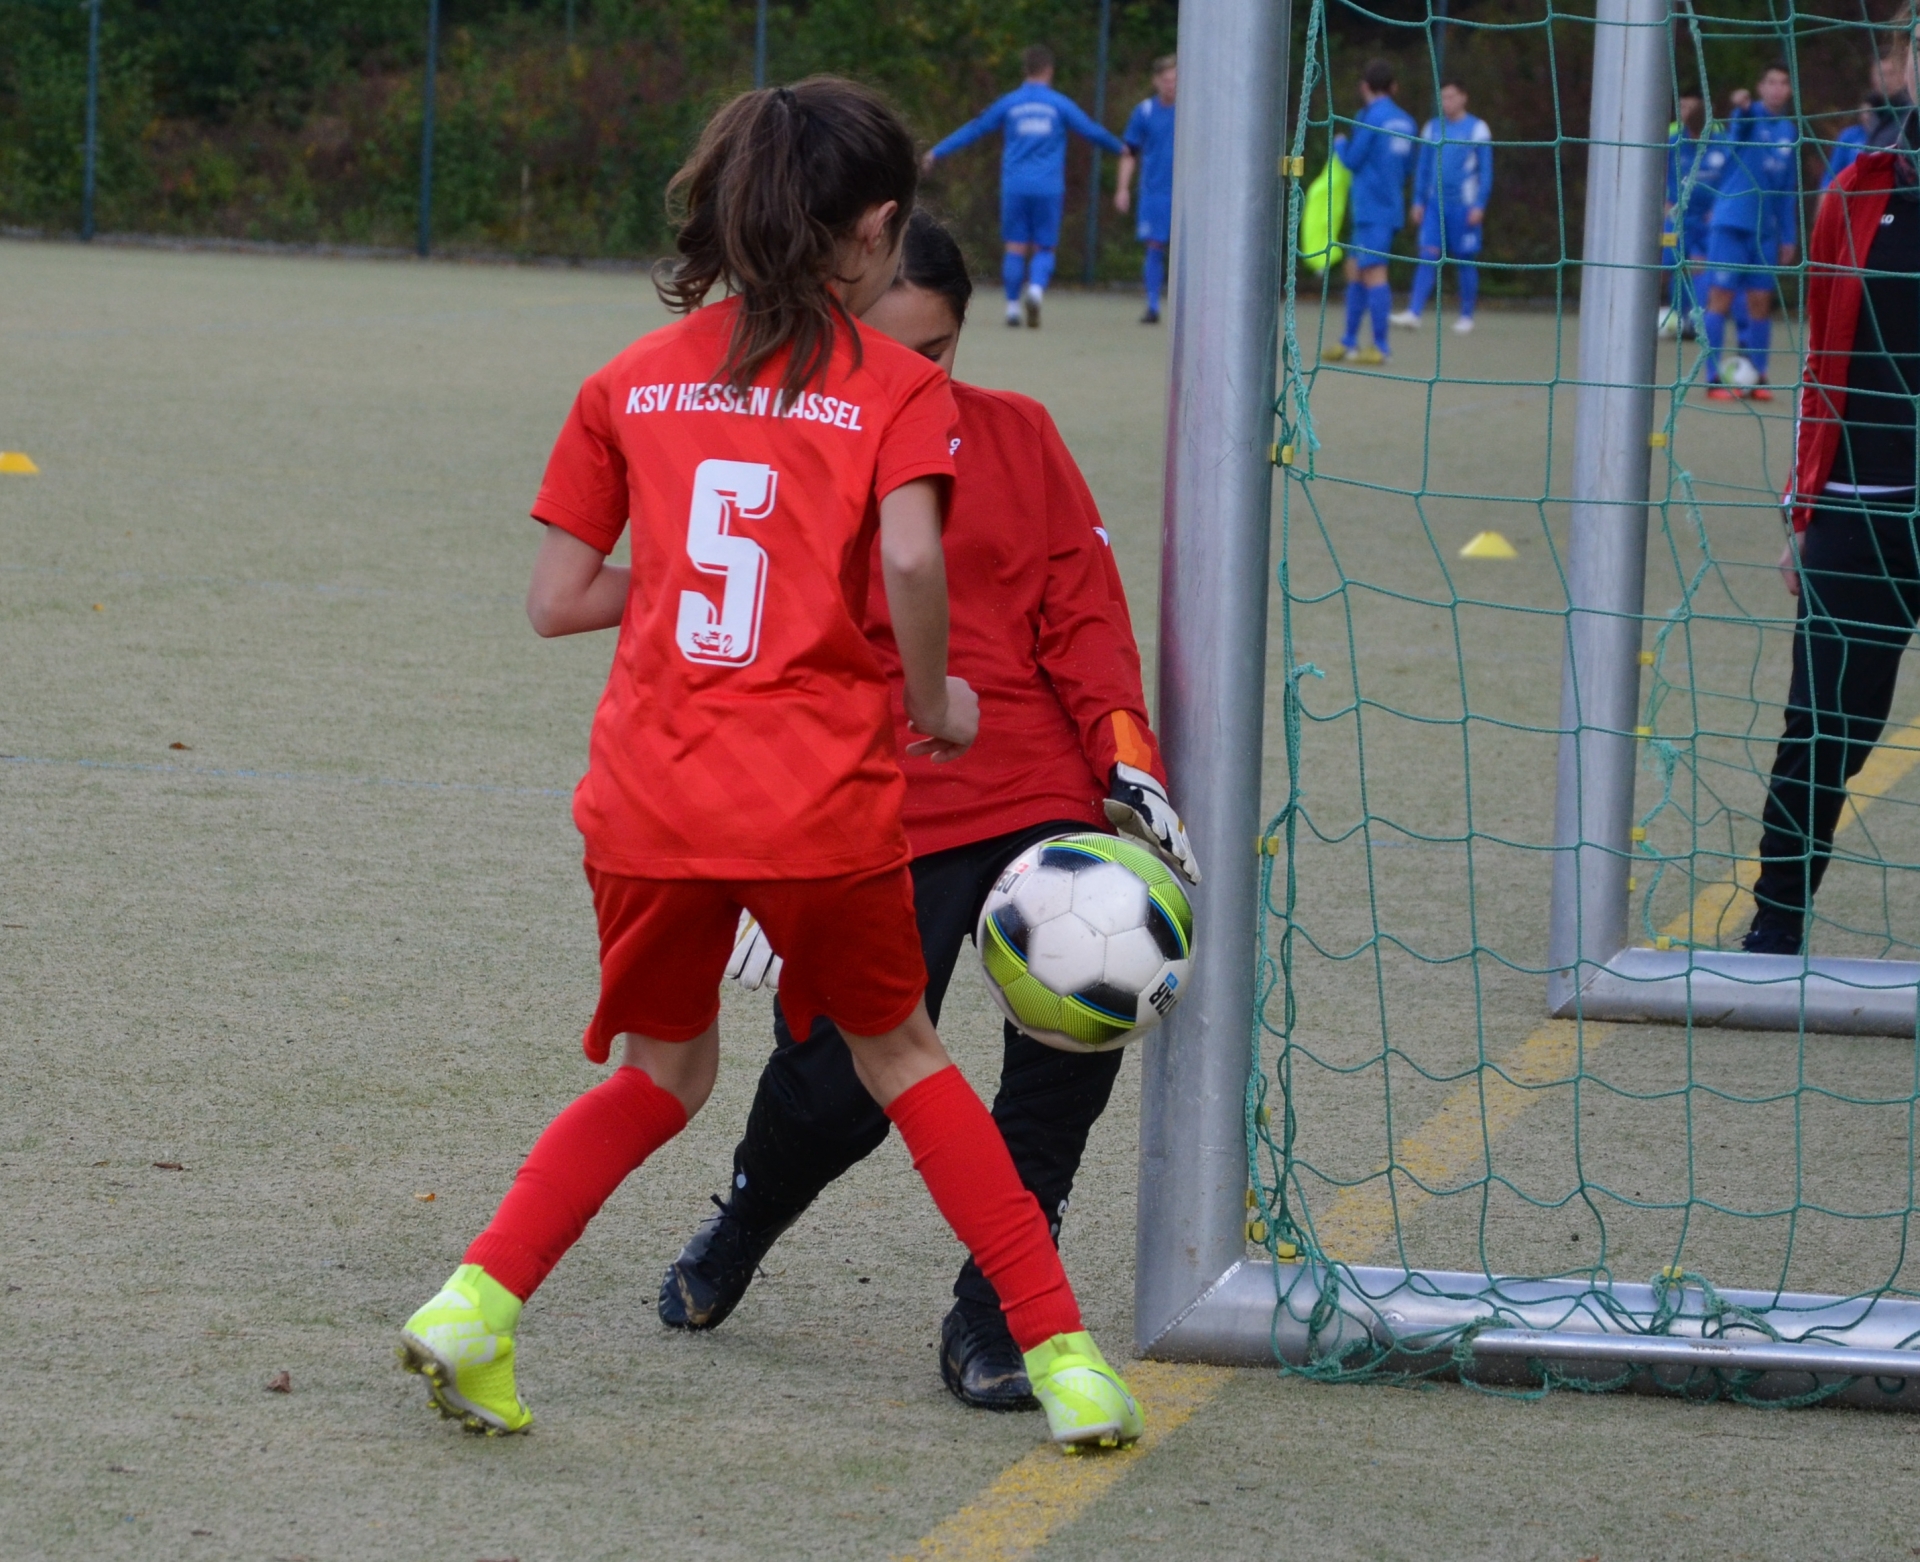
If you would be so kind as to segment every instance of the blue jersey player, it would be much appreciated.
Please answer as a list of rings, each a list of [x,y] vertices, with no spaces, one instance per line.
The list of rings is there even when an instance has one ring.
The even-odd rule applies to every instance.
[[[1755,97],[1739,91],[1723,137],[1729,155],[1720,175],[1708,233],[1708,294],[1704,326],[1708,343],[1706,362],[1709,399],[1734,400],[1745,394],[1762,401],[1773,399],[1765,383],[1776,269],[1792,265],[1797,245],[1799,189],[1798,125],[1790,110],[1792,83],[1786,65],[1777,62],[1763,71]],[[1720,359],[1736,291],[1745,293],[1750,323],[1739,344],[1760,378],[1752,388],[1734,389],[1720,382]]]
[[[1336,138],[1334,152],[1353,176],[1349,197],[1352,220],[1346,264],[1348,284],[1345,330],[1339,346],[1325,353],[1327,360],[1381,365],[1391,356],[1388,337],[1391,302],[1387,266],[1393,237],[1405,222],[1404,195],[1417,139],[1416,123],[1392,97],[1397,78],[1391,63],[1377,58],[1366,63],[1359,85],[1363,106],[1355,119],[1353,134]],[[1370,318],[1375,347],[1363,353],[1357,345],[1362,317]]]
[[[1410,220],[1419,227],[1419,257],[1407,310],[1391,317],[1393,323],[1417,329],[1426,306],[1437,290],[1441,260],[1453,262],[1458,281],[1461,309],[1453,329],[1462,335],[1472,331],[1478,290],[1477,260],[1482,251],[1484,211],[1493,184],[1491,131],[1484,121],[1469,113],[1467,89],[1456,79],[1448,79],[1440,87],[1441,113],[1424,126],[1414,181]]]
[[[1039,327],[1045,288],[1051,280],[1064,202],[1067,133],[1071,131],[1115,153],[1125,155],[1123,143],[1052,86],[1055,63],[1050,49],[1036,45],[1023,52],[1024,79],[1021,85],[926,153],[925,167],[995,132],[1003,136],[1001,219],[1004,245],[1003,272],[1009,326]]]
[[[1177,60],[1171,54],[1154,62],[1152,78],[1154,93],[1134,108],[1121,138],[1127,148],[1120,161],[1114,202],[1117,212],[1128,215],[1132,204],[1132,179],[1136,163],[1141,171],[1137,235],[1146,248],[1143,272],[1146,306],[1140,323],[1158,324],[1172,217],[1173,162]]]
[[[1706,262],[1710,224],[1718,181],[1727,159],[1727,147],[1706,124],[1705,101],[1698,91],[1684,88],[1678,96],[1679,118],[1670,126],[1667,153],[1663,261],[1668,269],[1669,303],[1661,318],[1662,334],[1691,336],[1698,303],[1693,276]]]

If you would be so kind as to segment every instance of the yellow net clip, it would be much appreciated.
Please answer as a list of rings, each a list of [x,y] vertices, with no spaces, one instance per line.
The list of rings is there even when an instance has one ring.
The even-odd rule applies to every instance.
[[[1283,466],[1289,466],[1293,463],[1294,455],[1294,448],[1289,444],[1277,446],[1277,455],[1278,463]]]
[[[1654,948],[1661,951],[1670,950],[1672,946],[1672,940],[1670,936],[1662,934],[1655,937]]]
[[[1257,1109],[1256,1120],[1259,1126],[1268,1128],[1271,1124],[1271,1112],[1269,1107],[1263,1105]]]
[[[1279,172],[1281,177],[1303,178],[1305,174],[1305,156],[1282,156],[1279,161]]]
[[[1257,1191],[1250,1187],[1245,1194],[1245,1207],[1250,1210],[1256,1209],[1260,1206]]]
[[[1666,448],[1668,444],[1668,435],[1663,431],[1657,431],[1650,434],[1648,443],[1651,448],[1658,449]]]
[[[1280,853],[1282,846],[1282,838],[1278,835],[1259,837],[1256,842],[1256,850],[1259,855],[1277,857]]]
[[[1631,829],[1630,834],[1630,839],[1635,842],[1644,842],[1647,838],[1647,834],[1645,828],[1636,826]]]
[[[1627,888],[1630,892],[1637,889],[1637,879],[1630,875],[1627,881]]]
[[[1635,727],[1636,735],[1641,738],[1649,738],[1652,734],[1652,730],[1650,726],[1643,725]]]
[[[1685,1272],[1679,1265],[1664,1267],[1661,1272],[1661,1278],[1671,1282],[1684,1280]]]
[[[1267,1231],[1265,1222],[1257,1220],[1248,1223],[1246,1233],[1249,1240],[1255,1243],[1264,1243]]]
[[[1639,665],[1652,667],[1655,663],[1655,654],[1651,651],[1644,650],[1639,653]]]
[[[1292,1261],[1298,1257],[1298,1249],[1294,1244],[1282,1241],[1276,1243],[1274,1248],[1275,1256],[1282,1261]]]

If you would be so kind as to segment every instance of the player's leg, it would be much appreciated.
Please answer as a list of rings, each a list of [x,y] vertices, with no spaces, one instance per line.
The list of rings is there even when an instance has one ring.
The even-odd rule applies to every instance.
[[[1384,362],[1392,357],[1389,336],[1391,307],[1391,293],[1387,265],[1383,261],[1363,269],[1363,280],[1367,287],[1367,305],[1373,339],[1380,361]]]
[[[1757,372],[1758,381],[1749,393],[1752,399],[1770,401],[1774,398],[1766,383],[1772,330],[1771,313],[1774,294],[1773,278],[1771,272],[1754,272],[1748,278],[1748,289],[1745,293],[1749,322],[1742,340],[1744,353]]]
[[[1143,281],[1145,297],[1145,308],[1140,321],[1144,324],[1157,324],[1160,319],[1161,301],[1166,281],[1167,247],[1164,241],[1150,239],[1145,242],[1145,254],[1143,264]]]
[[[1409,329],[1417,329],[1427,307],[1438,291],[1440,281],[1439,268],[1444,254],[1443,237],[1438,209],[1429,209],[1423,213],[1418,239],[1418,252],[1407,310],[1391,314],[1389,323]]]
[[[776,1002],[774,1050],[762,1071],[741,1140],[734,1151],[732,1178],[725,1197],[714,1197],[715,1210],[696,1230],[664,1274],[657,1298],[658,1317],[669,1327],[699,1329],[717,1328],[740,1303],[765,1255],[826,1187],[885,1142],[888,1120],[859,1081],[844,1040],[832,1022],[820,1018],[804,1042],[795,1040]]]
[[[1033,253],[1023,300],[1025,323],[1029,328],[1039,329],[1045,291],[1052,278],[1064,205],[1064,193],[1029,197],[1032,222]]]
[[[749,903],[785,959],[781,989],[792,1020],[828,1012],[846,1035],[861,1080],[898,1129],[922,1178],[944,1217],[995,1287],[1056,1441],[1074,1443],[1130,1441],[1141,1429],[1138,1407],[1082,1327],[1078,1307],[1038,1205],[1022,1184],[988,1110],[944,1051],[921,996],[926,974],[913,924],[911,880],[898,870],[802,886],[772,886]]]
[[[775,1005],[775,1049],[762,1072],[742,1139],[735,1151],[732,1187],[668,1269],[659,1292],[658,1315],[671,1327],[712,1328],[724,1321],[747,1291],[757,1266],[779,1237],[829,1184],[886,1140],[889,1120],[856,1076],[850,1051],[837,1028],[823,1016],[802,1044],[793,1038],[783,1009]],[[911,863],[915,917],[927,973],[926,1003],[935,1021],[963,942],[972,930],[987,885],[1011,852],[993,841],[925,855]],[[1042,829],[1046,835],[1078,826],[1069,824]]]
[[[1002,1073],[992,1112],[1024,1186],[1036,1197],[1057,1247],[1079,1165],[1091,1128],[1105,1110],[1124,1057],[1120,1050],[1094,1054],[1069,1053],[1040,1044],[1006,1023]],[[1034,1405],[1023,1359],[1010,1333],[996,1292],[977,1264],[969,1257],[954,1284],[955,1303],[942,1327],[942,1376],[950,1391],[966,1402],[991,1409],[1022,1409]]]
[[[1347,280],[1345,324],[1338,349],[1329,351],[1329,357],[1337,360],[1351,358],[1356,354],[1359,332],[1365,316],[1367,295],[1358,260],[1352,252],[1351,245],[1345,261],[1345,271]]]
[[[1800,953],[1804,942],[1804,920],[1830,858],[1832,836],[1845,802],[1847,778],[1861,766],[1884,730],[1903,649],[1912,628],[1910,593],[1890,576],[1872,522],[1864,513],[1823,505],[1802,538],[1802,585],[1783,735],[1776,751],[1764,812],[1754,922],[1742,945],[1751,953]],[[1910,555],[1901,567],[1912,571]]]
[[[1394,313],[1390,318],[1391,324],[1417,330],[1427,307],[1436,293],[1442,252],[1440,246],[1425,244],[1423,236],[1406,310]]]
[[[1457,245],[1453,245],[1454,269],[1459,293],[1460,309],[1453,328],[1457,334],[1468,334],[1473,328],[1478,297],[1478,259],[1481,253],[1483,233],[1482,227],[1467,224],[1465,210],[1458,213]]]
[[[1031,247],[1031,219],[1026,197],[1003,189],[1001,200],[1001,221],[1003,241],[1002,277],[1006,303],[1006,321],[1011,328],[1021,325],[1021,294],[1026,281],[1028,260]]]
[[[602,995],[584,1042],[590,1057],[604,1062],[616,1040],[623,1047],[620,1067],[557,1116],[534,1145],[490,1224],[469,1246],[462,1264],[434,1298],[414,1313],[402,1330],[401,1363],[427,1377],[434,1406],[478,1432],[522,1431],[532,1420],[514,1388],[513,1360],[520,1310],[615,1189],[657,1149],[678,1134],[708,1098],[717,1068],[718,987],[739,911],[722,887],[694,881],[642,881],[589,871],[601,939]]]

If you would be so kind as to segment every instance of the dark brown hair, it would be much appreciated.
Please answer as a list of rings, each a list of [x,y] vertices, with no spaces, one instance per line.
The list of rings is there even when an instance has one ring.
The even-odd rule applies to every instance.
[[[1397,72],[1391,62],[1380,56],[1367,61],[1361,72],[1361,79],[1374,93],[1383,94],[1390,92],[1397,83]]]
[[[956,326],[963,326],[973,287],[964,254],[949,230],[926,210],[917,208],[912,214],[906,228],[899,282],[939,295],[951,308]]]
[[[744,389],[777,353],[792,348],[781,386],[789,397],[827,374],[839,322],[859,341],[845,307],[832,288],[837,250],[866,211],[890,201],[898,205],[889,233],[897,238],[912,208],[918,174],[912,137],[894,111],[872,91],[844,79],[820,75],[788,87],[743,93],[714,114],[693,153],[668,186],[681,258],[656,269],[655,286],[669,307],[685,313],[700,306],[716,286],[742,299],[727,353],[714,378]]]
[[[1023,68],[1029,79],[1055,67],[1056,61],[1051,49],[1044,45],[1034,44],[1023,50],[1022,58]]]

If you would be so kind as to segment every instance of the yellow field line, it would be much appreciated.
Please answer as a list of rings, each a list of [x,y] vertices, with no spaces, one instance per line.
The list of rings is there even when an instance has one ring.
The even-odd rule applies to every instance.
[[[1138,1444],[1126,1450],[1067,1456],[1052,1444],[1043,1445],[1015,1462],[978,1497],[938,1525],[901,1558],[903,1562],[1012,1562],[1038,1551],[1057,1529],[1073,1520],[1220,1392],[1233,1375],[1228,1369],[1140,1361],[1125,1373],[1145,1416],[1148,1431]]]
[[[1425,1184],[1444,1186],[1485,1167],[1490,1142],[1509,1127],[1538,1099],[1541,1087],[1573,1076],[1581,1034],[1573,1021],[1547,1021],[1499,1062],[1499,1072],[1484,1071],[1455,1085],[1433,1114],[1398,1145],[1397,1164]],[[1339,1190],[1314,1228],[1317,1243],[1327,1256],[1346,1262],[1364,1262],[1389,1244],[1406,1215],[1433,1196],[1406,1179],[1390,1189],[1382,1177]],[[1662,929],[1663,937],[1693,941],[1700,929],[1710,929],[1710,942],[1727,926],[1739,927],[1753,916],[1751,889],[1757,875],[1757,860],[1749,857],[1736,864],[1734,878],[1701,887],[1689,909]],[[1835,836],[1857,824],[1872,803],[1888,794],[1920,761],[1920,717],[1879,745],[1853,781]],[[1603,1027],[1587,1026],[1586,1045],[1595,1045],[1607,1033]]]

